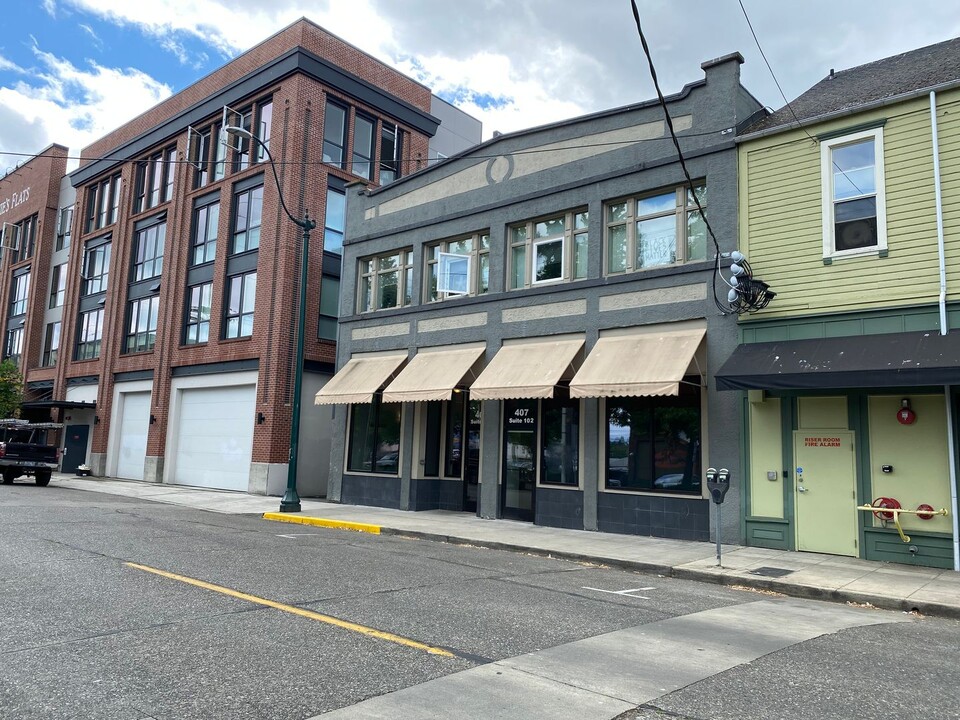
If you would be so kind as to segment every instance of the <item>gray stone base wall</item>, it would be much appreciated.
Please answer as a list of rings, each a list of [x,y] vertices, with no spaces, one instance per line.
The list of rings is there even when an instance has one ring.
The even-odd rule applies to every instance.
[[[642,535],[685,540],[710,541],[710,501],[698,498],[657,497],[641,495],[636,496],[617,493],[600,493],[598,500],[598,525],[601,532]]]
[[[161,483],[163,479],[164,456],[148,456],[145,458],[144,471],[144,481],[154,483]]]
[[[97,477],[105,477],[106,453],[90,453],[88,464],[91,469],[91,475]]]
[[[342,480],[342,486],[340,502],[344,504],[366,505],[396,509],[400,509],[401,481],[398,477],[382,477],[354,475],[343,475]]]
[[[411,481],[411,497],[410,510],[444,510],[459,511],[463,509],[463,488],[462,481],[431,478],[429,479],[415,479]]]
[[[583,514],[583,491],[561,490],[539,486],[536,490],[535,524],[545,526],[569,529],[584,529]]]

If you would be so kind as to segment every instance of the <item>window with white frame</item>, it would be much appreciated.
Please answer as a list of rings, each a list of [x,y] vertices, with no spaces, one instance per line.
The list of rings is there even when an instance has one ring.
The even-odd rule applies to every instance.
[[[821,141],[821,167],[823,235],[823,256],[827,258],[874,253],[886,249],[885,205],[882,128],[875,128]]]
[[[706,225],[687,185],[674,189],[622,199],[607,203],[605,207],[605,275],[619,274],[655,267],[706,260],[707,236]],[[695,186],[701,207],[706,207],[706,184],[700,183]]]
[[[585,278],[587,270],[588,214],[587,210],[575,210],[509,227],[509,239],[510,243],[509,264],[510,289],[521,289],[551,283]]]
[[[402,250],[360,260],[358,309],[360,313],[411,305],[412,300],[412,282],[413,274],[411,250]]]
[[[489,260],[490,240],[489,233],[483,232],[460,238],[443,241],[426,246],[425,251],[426,266],[424,294],[427,302],[431,302],[461,295],[479,295],[489,292]]]

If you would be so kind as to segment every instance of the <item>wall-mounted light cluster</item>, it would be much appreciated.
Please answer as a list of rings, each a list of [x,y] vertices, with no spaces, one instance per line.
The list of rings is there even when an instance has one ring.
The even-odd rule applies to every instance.
[[[733,261],[729,268],[731,275],[729,281],[722,277],[730,288],[727,297],[729,309],[737,314],[752,313],[764,309],[776,295],[765,282],[753,277],[752,268],[744,255],[738,251],[734,251],[728,254],[724,252],[723,257],[728,257]]]

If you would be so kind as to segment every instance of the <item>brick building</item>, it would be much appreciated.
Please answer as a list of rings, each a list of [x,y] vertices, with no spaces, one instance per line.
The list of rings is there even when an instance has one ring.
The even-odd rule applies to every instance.
[[[57,257],[57,281],[63,283],[61,351],[55,367],[38,369],[48,347],[34,336],[24,358],[27,377],[48,383],[44,396],[67,426],[68,451],[64,471],[86,461],[98,475],[278,494],[286,483],[294,384],[301,231],[286,214],[317,219],[309,253],[303,396],[310,399],[332,374],[335,351],[345,188],[348,183],[386,184],[427,164],[428,160],[480,141],[480,123],[434,97],[430,90],[303,18],[84,149],[79,167],[68,178],[76,192],[70,257]],[[325,495],[330,413],[303,402],[298,482],[302,495]],[[432,108],[457,128],[441,136],[445,150],[431,145],[441,121]],[[54,225],[58,203],[48,201],[44,221]],[[243,128],[248,138],[222,132],[224,126]],[[34,287],[32,299],[43,303],[48,290]]]

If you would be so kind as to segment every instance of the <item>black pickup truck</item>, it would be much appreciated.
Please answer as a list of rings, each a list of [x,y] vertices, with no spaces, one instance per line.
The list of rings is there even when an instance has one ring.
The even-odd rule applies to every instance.
[[[3,484],[11,484],[17,478],[25,475],[34,477],[37,486],[45,486],[49,484],[52,472],[57,469],[60,457],[59,447],[47,441],[56,439],[56,431],[63,426],[58,423],[31,423],[19,420],[0,420],[0,476]]]

